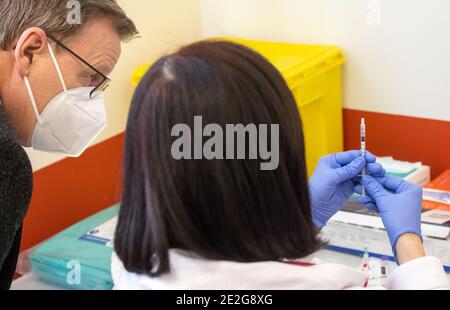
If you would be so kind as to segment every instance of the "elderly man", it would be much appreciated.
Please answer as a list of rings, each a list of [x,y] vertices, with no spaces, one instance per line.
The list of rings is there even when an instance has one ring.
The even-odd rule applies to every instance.
[[[22,147],[32,147],[37,150],[71,156],[79,156],[106,125],[106,118],[102,92],[109,84],[108,76],[116,65],[121,53],[121,42],[131,39],[137,35],[136,27],[120,7],[115,0],[80,0],[76,1],[52,0],[0,0],[0,7],[0,274],[0,289],[9,289],[17,261],[20,244],[22,223],[30,202],[32,190],[32,170],[30,162]]]

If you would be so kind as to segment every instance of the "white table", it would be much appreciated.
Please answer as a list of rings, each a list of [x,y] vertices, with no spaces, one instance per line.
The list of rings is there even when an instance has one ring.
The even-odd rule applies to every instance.
[[[362,258],[354,255],[346,254],[329,250],[321,250],[314,257],[324,262],[333,263],[343,264],[354,268],[358,267],[361,263]],[[15,281],[14,282],[11,289],[14,290],[64,290],[64,288],[51,284],[40,281],[35,275],[31,273],[20,278]],[[449,280],[450,282],[450,274],[447,273]]]

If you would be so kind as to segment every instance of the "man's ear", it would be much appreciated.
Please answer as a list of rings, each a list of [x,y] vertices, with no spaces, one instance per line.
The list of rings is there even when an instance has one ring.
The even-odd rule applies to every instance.
[[[22,76],[27,76],[33,63],[34,56],[44,54],[48,52],[48,41],[46,33],[40,28],[33,27],[25,30],[18,40],[16,46],[14,55],[19,74]]]

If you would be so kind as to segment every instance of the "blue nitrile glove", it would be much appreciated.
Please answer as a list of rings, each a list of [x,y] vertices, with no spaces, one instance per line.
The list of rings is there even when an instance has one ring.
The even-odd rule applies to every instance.
[[[422,190],[419,186],[410,183],[396,177],[388,176],[376,179],[370,176],[365,176],[363,179],[363,185],[366,189],[367,196],[362,196],[357,199],[359,203],[364,204],[371,210],[379,212],[386,230],[390,239],[394,255],[396,255],[396,242],[401,235],[408,233],[413,233],[421,237],[421,223],[422,201],[423,197]],[[357,186],[354,191],[361,192],[361,186]]]
[[[318,228],[323,228],[331,217],[335,215],[349,199],[354,192],[354,187],[361,182],[358,176],[366,166],[367,174],[379,177],[385,177],[385,171],[381,165],[375,162],[377,157],[366,151],[366,158],[363,158],[360,151],[347,151],[349,152],[340,153],[326,156],[320,159],[318,166],[309,183],[313,221]]]

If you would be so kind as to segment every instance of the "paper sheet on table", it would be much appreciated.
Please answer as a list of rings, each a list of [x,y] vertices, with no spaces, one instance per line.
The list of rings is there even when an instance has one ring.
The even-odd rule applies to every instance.
[[[108,247],[113,248],[114,240],[114,235],[117,224],[118,217],[116,216],[111,219],[103,224],[91,230],[87,233],[80,237],[80,240],[82,240],[100,244],[102,244]]]

